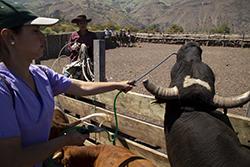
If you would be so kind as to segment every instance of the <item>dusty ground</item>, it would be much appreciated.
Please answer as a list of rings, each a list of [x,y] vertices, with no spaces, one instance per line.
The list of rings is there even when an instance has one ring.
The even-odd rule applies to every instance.
[[[202,46],[203,52],[202,57],[203,61],[211,67],[216,77],[215,85],[216,93],[222,96],[231,96],[240,94],[250,90],[250,64],[249,66],[250,58],[250,49],[246,48],[214,47],[208,47]],[[170,54],[178,51],[181,45],[154,44],[142,43],[141,48],[135,47],[123,47],[106,50],[106,77],[107,81],[135,80],[159,63]],[[142,80],[148,79],[161,86],[168,86],[170,82],[170,71],[176,60],[176,56],[174,55],[153,71],[137,82],[136,87],[131,91],[143,94],[150,95],[145,89],[142,84]],[[54,70],[61,73],[63,66],[68,63],[69,57],[61,58],[61,59],[55,63]],[[228,113],[238,114],[245,117],[247,109],[247,104],[242,107],[244,108],[229,109]],[[41,61],[41,64],[46,65],[49,67],[55,62],[55,60],[55,59]]]

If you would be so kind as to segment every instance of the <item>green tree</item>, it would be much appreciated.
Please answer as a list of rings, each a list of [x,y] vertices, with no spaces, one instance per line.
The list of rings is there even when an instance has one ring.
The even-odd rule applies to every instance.
[[[115,30],[119,30],[119,27],[112,23],[108,23],[105,25],[103,25],[104,30],[106,27],[110,30],[111,29]]]
[[[160,30],[158,26],[155,30],[155,32],[159,32]]]
[[[136,33],[140,31],[140,29],[136,27],[128,27],[128,30],[129,28],[131,32],[135,32]]]
[[[100,24],[94,24],[89,27],[92,28],[93,27],[94,29],[94,27],[98,30],[103,30],[104,29],[102,25]]]
[[[57,33],[50,28],[52,27],[46,27],[43,31],[42,29],[42,33],[47,34],[51,33],[49,34],[55,34]]]
[[[59,19],[59,23],[64,23],[65,21],[65,16],[61,17],[62,16],[58,13],[53,17]]]
[[[184,30],[182,26],[177,26],[176,24],[172,24],[171,27],[166,31],[172,33],[183,32]]]
[[[66,32],[67,27],[68,26],[64,25],[62,27],[61,25],[60,31],[62,32]]]
[[[146,28],[142,30],[141,33],[148,33],[149,29],[148,31],[148,28]]]
[[[152,24],[152,25],[148,27],[149,32],[150,31],[156,29],[156,24]]]
[[[228,23],[225,22],[223,23],[217,28],[211,28],[210,31],[212,33],[220,33],[221,34],[226,33],[230,33],[230,28],[228,27]]]
[[[65,19],[65,22],[63,23],[70,24],[70,20],[69,19]]]
[[[149,26],[145,29],[141,31],[143,32],[146,33],[151,33],[155,32],[156,28],[157,30],[157,25],[155,24],[153,24]]]
[[[52,25],[51,30],[56,32],[59,33],[61,31],[62,27],[60,24],[57,24],[53,26]]]
[[[96,27],[93,27],[89,28],[89,31],[97,31],[97,28]]]
[[[69,26],[68,25],[65,31],[66,32],[70,32],[79,30],[78,29],[78,28],[73,26],[71,23]]]

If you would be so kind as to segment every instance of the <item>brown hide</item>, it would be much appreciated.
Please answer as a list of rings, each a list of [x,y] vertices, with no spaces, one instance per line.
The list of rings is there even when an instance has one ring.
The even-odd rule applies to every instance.
[[[63,148],[61,156],[56,159],[63,165],[69,167],[83,167],[81,166],[88,167],[123,167],[127,166],[132,167],[156,167],[153,163],[146,159],[137,155],[136,155],[129,150],[123,147],[111,145],[98,145],[96,146],[67,146]]]
[[[76,121],[72,123],[69,123],[69,121],[67,117],[63,111],[59,102],[58,98],[56,96],[55,99],[55,105],[53,117],[49,139],[49,140],[57,137],[61,134],[60,133],[67,129],[75,126],[81,122],[80,120]]]

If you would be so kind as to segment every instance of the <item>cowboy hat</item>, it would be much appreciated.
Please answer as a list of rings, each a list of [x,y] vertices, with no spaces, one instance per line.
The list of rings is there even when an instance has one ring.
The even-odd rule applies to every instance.
[[[76,23],[80,21],[85,21],[89,22],[93,19],[86,19],[88,18],[84,15],[78,15],[77,18],[74,19],[70,22],[72,23]]]

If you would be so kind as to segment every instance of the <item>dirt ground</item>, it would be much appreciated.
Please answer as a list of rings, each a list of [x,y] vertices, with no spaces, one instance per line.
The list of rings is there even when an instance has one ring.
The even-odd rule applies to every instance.
[[[250,49],[248,48],[213,47],[208,47],[202,46],[203,53],[202,56],[202,60],[211,67],[216,77],[215,86],[216,94],[223,96],[232,96],[244,93],[250,90]],[[177,52],[182,45],[155,44],[149,43],[141,43],[142,48],[138,48],[134,43],[134,47],[118,47],[114,49],[106,50],[106,73],[105,73],[107,81],[117,81],[128,80],[132,81],[138,78],[151,69],[173,52]],[[170,82],[170,71],[176,60],[176,56],[174,55],[161,65],[136,83],[137,86],[132,89],[133,92],[136,92],[141,94],[150,95],[143,86],[141,82],[145,79],[148,79],[161,86],[167,87]],[[58,72],[61,73],[63,66],[68,63],[69,59],[70,58],[66,57],[58,60],[54,65],[53,69]],[[242,108],[228,109],[228,113],[231,113],[243,116],[246,115],[248,104],[245,104]],[[42,60],[41,64],[51,67],[56,59]],[[223,110],[218,109],[219,111]]]

